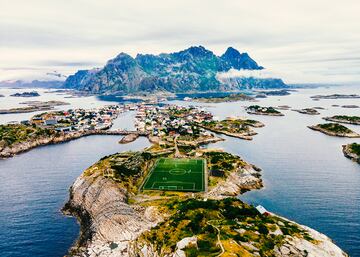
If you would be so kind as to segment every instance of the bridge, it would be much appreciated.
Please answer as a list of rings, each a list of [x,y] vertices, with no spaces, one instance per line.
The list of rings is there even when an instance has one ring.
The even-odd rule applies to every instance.
[[[87,131],[85,132],[89,135],[128,135],[133,134],[139,136],[148,136],[149,134],[149,132],[139,131],[123,130],[119,129],[117,130],[93,130]]]

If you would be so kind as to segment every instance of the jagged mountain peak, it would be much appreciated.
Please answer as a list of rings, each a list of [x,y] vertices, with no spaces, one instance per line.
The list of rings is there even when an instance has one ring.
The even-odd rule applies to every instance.
[[[229,57],[237,57],[241,56],[240,52],[236,49],[232,47],[228,47],[224,54],[223,53],[222,57],[228,56]]]
[[[189,55],[196,58],[201,57],[211,57],[215,56],[213,52],[200,45],[201,46],[192,46],[182,51],[173,53],[173,55],[181,56],[185,56]]]
[[[235,90],[243,87],[249,88],[254,87],[258,88],[281,87],[287,86],[281,80],[273,81],[261,79],[248,79],[224,81],[218,79],[217,74],[220,72],[226,72],[232,69],[241,69],[256,70],[263,69],[246,53],[241,53],[233,47],[229,47],[223,55],[217,56],[211,51],[200,45],[201,46],[192,46],[182,51],[171,53],[165,53],[157,55],[149,54],[139,54],[134,58],[123,52],[107,62],[103,68],[95,72],[85,71],[80,72],[68,77],[64,84],[65,87],[91,91],[97,93],[121,92],[123,93],[130,92],[145,91],[164,90],[174,92],[201,91],[214,91]]]
[[[201,46],[192,46],[189,48],[184,51],[186,51],[195,56],[199,56],[203,55],[214,54],[209,50],[208,50],[204,47],[200,45]]]
[[[224,60],[230,63],[232,67],[239,70],[241,69],[245,69],[256,70],[263,69],[263,67],[258,65],[246,52],[242,53],[241,53],[236,49],[232,47],[228,47],[226,51],[221,57]]]
[[[134,60],[133,56],[132,58],[129,54],[122,52],[119,54],[114,58],[109,60],[107,64],[121,64],[125,62],[130,62],[134,61]]]

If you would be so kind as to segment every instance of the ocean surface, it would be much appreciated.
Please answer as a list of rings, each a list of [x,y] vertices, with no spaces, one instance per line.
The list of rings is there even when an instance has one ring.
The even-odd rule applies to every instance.
[[[260,204],[271,211],[308,226],[326,234],[352,256],[360,256],[360,166],[344,157],[341,150],[341,145],[352,142],[360,142],[360,139],[352,139],[332,137],[310,130],[307,126],[323,122],[322,117],[338,114],[360,115],[360,109],[347,109],[331,105],[355,104],[360,106],[360,99],[312,101],[309,96],[318,94],[347,93],[360,93],[359,87],[331,87],[329,88],[302,89],[287,96],[272,96],[258,101],[260,105],[267,106],[288,105],[294,108],[302,108],[319,106],[326,109],[320,111],[321,115],[311,116],[289,110],[284,112],[284,117],[251,116],[245,113],[244,107],[253,103],[245,102],[210,104],[201,104],[176,100],[169,103],[201,106],[220,118],[231,116],[243,116],[262,121],[267,126],[255,130],[259,133],[250,141],[226,137],[226,141],[210,145],[239,155],[244,159],[262,168],[262,172],[265,188],[241,195],[240,199],[253,204]],[[119,136],[91,136],[62,144],[42,147],[6,160],[0,160],[0,251],[2,256],[63,256],[77,237],[79,229],[74,218],[64,217],[59,211],[67,199],[69,187],[82,171],[103,156],[119,151],[140,149],[149,145],[147,139],[141,138],[130,144],[118,145]],[[116,102],[112,97],[110,102],[94,97],[65,99],[75,107],[90,108]],[[114,128],[133,128],[134,111],[122,115],[115,121]],[[0,115],[0,123],[27,118],[35,113],[30,114]],[[45,94],[53,100],[63,100],[64,96],[55,94]],[[0,98],[0,110],[8,101],[14,105],[13,100]],[[360,126],[347,126],[360,133]],[[0,95],[4,93],[1,88]]]

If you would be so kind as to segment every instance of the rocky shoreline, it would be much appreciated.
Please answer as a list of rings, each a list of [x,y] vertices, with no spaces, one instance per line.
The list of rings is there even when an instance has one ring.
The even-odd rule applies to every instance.
[[[80,233],[78,238],[74,245],[69,249],[69,256],[127,256],[131,257],[140,256],[158,256],[157,252],[153,249],[147,248],[146,253],[139,251],[135,240],[145,231],[155,226],[167,216],[162,213],[160,213],[155,206],[144,207],[137,204],[130,204],[129,200],[133,194],[126,189],[118,185],[114,180],[100,175],[101,172],[96,172],[90,175],[84,173],[78,177],[69,190],[69,199],[61,211],[66,215],[70,215],[76,217],[80,225]],[[262,188],[261,169],[248,163],[244,168],[230,174],[228,178],[203,195],[210,199],[221,199],[237,195],[250,190]],[[151,201],[150,197],[147,201]]]
[[[322,128],[318,125],[313,125],[315,126],[309,126],[307,127],[313,130],[318,131],[330,136],[344,137],[353,138],[359,138],[360,136],[358,133],[354,132],[342,133],[344,132],[336,132],[327,130]]]
[[[202,97],[195,98],[193,99],[195,102],[206,103],[222,103],[229,102],[246,101],[250,101],[255,102],[256,100],[252,97],[241,93],[239,94],[231,94],[226,96],[220,97],[208,97],[210,98]]]
[[[225,131],[221,131],[209,129],[211,131],[216,133],[223,134],[228,136],[237,138],[245,140],[253,140],[253,136],[257,135],[258,133],[254,131],[250,131],[245,133],[233,133]]]
[[[247,131],[243,133],[234,133],[223,130],[219,130],[211,128],[208,127],[201,124],[196,124],[200,127],[215,133],[237,138],[245,140],[253,140],[253,136],[257,135],[258,133],[252,130]],[[264,127],[264,124],[260,122],[254,124],[248,125],[252,127],[259,128]]]
[[[27,113],[39,111],[47,111],[52,110],[57,106],[71,105],[70,104],[70,103],[59,101],[29,101],[28,102],[24,102],[20,103],[28,106],[24,107],[20,107],[7,109],[0,109],[0,114],[10,114],[23,113]]]
[[[72,248],[68,251],[70,256],[133,256],[129,250],[132,241],[138,237],[142,232],[156,225],[161,219],[156,210],[150,207],[146,209],[139,206],[132,206],[127,203],[129,195],[126,189],[120,187],[112,180],[95,174],[91,176],[81,175],[70,188],[70,198],[62,210],[65,215],[71,215],[77,217],[81,227],[79,238]]]
[[[312,108],[307,108],[303,109],[296,109],[292,110],[302,114],[313,115],[318,115],[320,114],[316,109]]]
[[[245,167],[238,171],[230,174],[225,181],[219,183],[213,188],[208,191],[204,196],[213,199],[222,199],[228,197],[234,197],[240,194],[251,190],[260,189],[264,186],[261,177],[261,169],[251,164],[247,164]]]
[[[247,111],[248,114],[257,115],[273,116],[284,116],[284,114],[280,113],[269,113],[263,112],[251,111]]]
[[[345,252],[340,249],[330,238],[323,234],[307,226],[299,224],[293,221],[291,221],[283,217],[281,217],[283,220],[286,220],[298,226],[306,231],[312,239],[313,238],[317,243],[312,244],[305,240],[304,239],[287,237],[286,239],[286,243],[279,247],[276,247],[275,252],[275,256],[283,257],[300,256],[335,256],[348,256]],[[277,214],[271,214],[279,217]]]
[[[155,246],[146,246],[138,245],[137,238],[144,232],[154,227],[165,218],[166,214],[159,212],[156,206],[145,207],[135,204],[129,204],[131,194],[124,188],[119,187],[113,180],[95,173],[89,176],[82,174],[70,188],[70,197],[63,209],[63,214],[76,216],[81,226],[80,236],[77,241],[69,251],[69,256],[88,256],[106,257],[124,256],[133,257],[137,256],[148,257],[162,256],[157,251]],[[326,236],[310,228],[291,222],[305,230],[310,234],[314,241],[313,243],[302,238],[286,236],[284,243],[274,249],[275,256],[348,256]],[[226,181],[203,195],[208,198],[224,198],[237,195],[245,190],[257,189],[263,187],[260,175],[260,170],[250,164],[242,175],[236,172],[230,175]],[[177,248],[173,254],[168,256],[185,256],[184,252]]]
[[[342,149],[344,156],[360,164],[360,156],[352,152],[351,147],[352,144],[346,144],[348,145],[344,145],[343,144]]]
[[[30,92],[16,93],[9,96],[14,97],[37,97],[41,95],[36,91],[32,91]]]
[[[9,158],[21,153],[26,152],[34,148],[47,145],[56,144],[62,143],[77,139],[82,137],[94,135],[122,135],[126,133],[116,131],[102,130],[92,130],[88,131],[84,131],[80,132],[80,131],[68,133],[60,133],[39,139],[35,140],[18,143],[10,146],[2,147],[0,145],[0,158],[4,159]],[[142,135],[143,136],[146,134]]]
[[[353,120],[355,121],[350,120],[342,119],[331,117],[324,117],[323,119],[327,121],[335,122],[340,123],[342,123],[354,125],[360,125],[360,119],[358,120]]]
[[[5,148],[0,148],[0,158],[7,158],[12,157],[20,153],[22,153],[30,150],[39,146],[61,143],[73,140],[89,134],[82,133],[78,132],[78,133],[65,134],[57,135],[53,135],[48,137],[44,137],[40,139],[36,140],[21,142],[22,143],[17,143],[13,145],[4,147]]]
[[[330,95],[316,95],[309,97],[314,100],[325,99],[356,99],[360,98],[360,95],[354,94],[334,94]]]
[[[128,134],[130,135],[126,135],[118,142],[121,144],[125,144],[135,141],[139,136],[140,135],[134,134]]]
[[[221,256],[227,248],[228,253],[238,252],[230,245],[235,243],[238,250],[251,256],[258,256],[262,253],[273,256],[348,256],[323,234],[281,218],[268,217],[258,209],[242,202],[236,197],[246,191],[263,188],[261,169],[244,161],[241,157],[220,150],[199,148],[199,145],[206,144],[224,139],[214,136],[207,136],[207,132],[198,137],[182,137],[178,134],[158,136],[148,133],[147,135],[153,145],[141,151],[119,153],[104,157],[83,172],[70,188],[70,197],[62,210],[64,214],[77,217],[81,227],[79,238],[69,251],[69,256],[103,257],[108,256],[149,257],[162,256],[184,257],[189,255],[189,247],[196,253],[202,249],[209,254],[209,248],[196,244],[208,236],[207,243],[218,249]],[[205,185],[201,190],[179,189],[177,185],[170,187],[171,183],[181,181],[179,177],[173,178],[173,168],[169,167],[170,178],[166,174],[166,170],[161,170],[160,180],[169,183],[164,187],[143,187],[149,180],[149,174],[153,175],[152,170],[158,168],[159,157],[170,159],[179,158],[188,159],[201,158],[203,163],[201,183]],[[234,137],[250,140],[257,133],[246,127],[235,131],[240,133],[235,133],[204,127],[208,130]],[[130,134],[122,138],[122,143],[131,142],[139,136]],[[264,124],[249,120],[245,125],[259,128]],[[223,232],[231,238],[220,239]],[[184,169],[185,173],[192,173],[192,168]],[[269,108],[268,112],[276,112]],[[277,244],[271,244],[275,240]]]

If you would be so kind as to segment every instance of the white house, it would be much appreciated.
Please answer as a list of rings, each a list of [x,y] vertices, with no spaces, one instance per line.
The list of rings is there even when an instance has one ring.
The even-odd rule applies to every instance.
[[[256,206],[257,211],[261,214],[264,215],[270,215],[270,213],[261,205],[257,205],[259,206]]]

